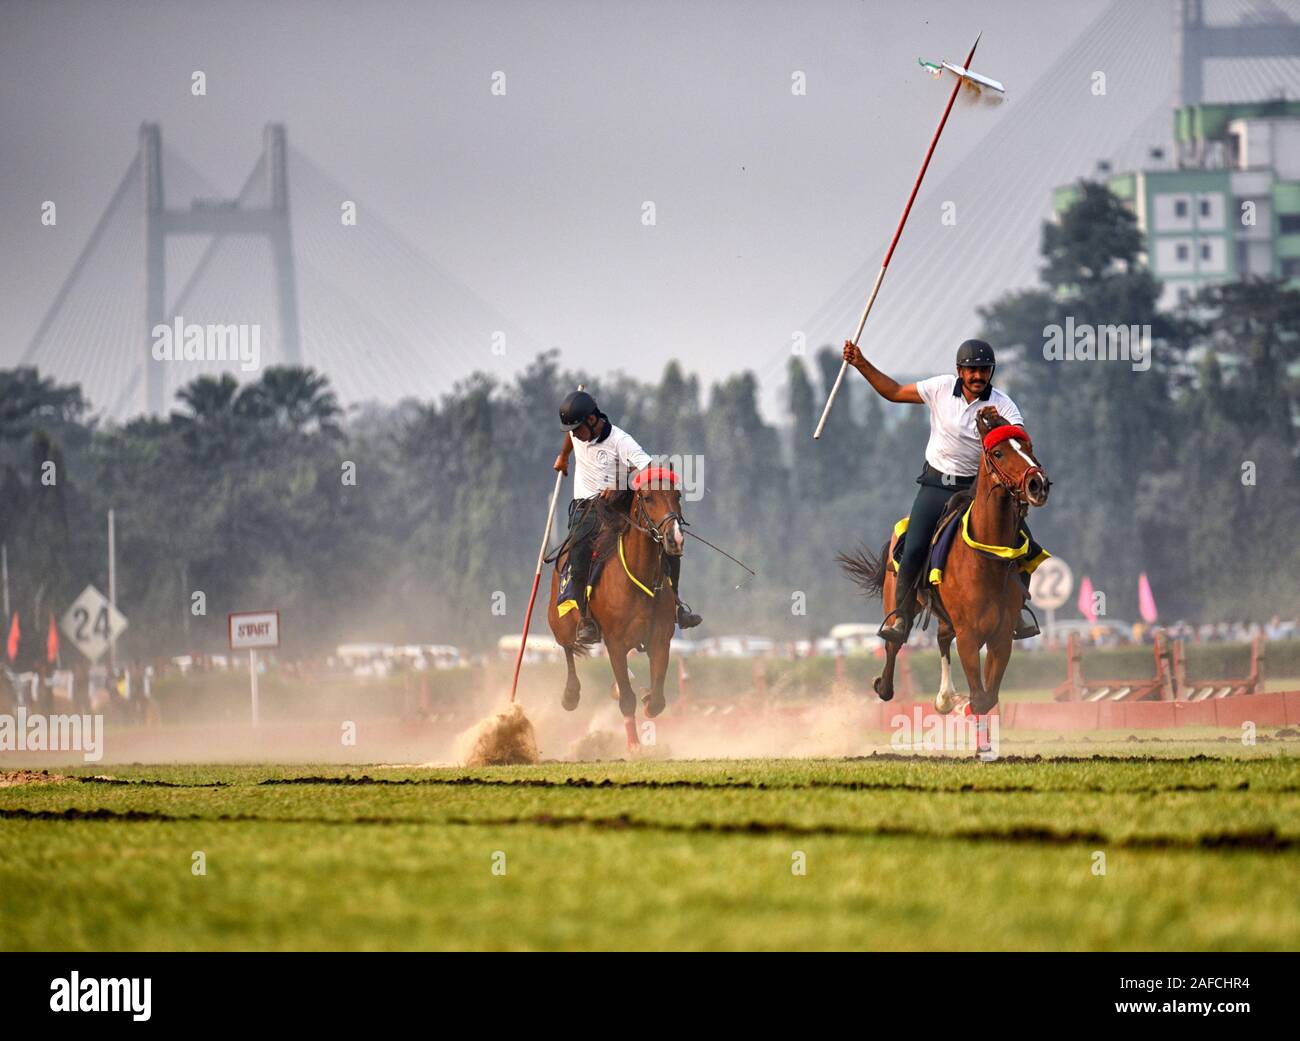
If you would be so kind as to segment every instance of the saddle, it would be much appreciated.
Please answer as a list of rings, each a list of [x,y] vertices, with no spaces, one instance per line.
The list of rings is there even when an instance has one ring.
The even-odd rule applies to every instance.
[[[937,523],[930,542],[930,546],[922,573],[928,577],[928,584],[939,584],[942,579],[942,570],[956,534],[961,526],[957,523],[974,501],[974,491],[962,491],[954,494],[949,500]],[[895,526],[896,541],[891,559],[891,569],[897,574],[901,560],[909,519],[905,516]]]
[[[947,557],[959,535],[977,553],[1010,562],[1028,577],[1050,554],[1036,543],[1023,524],[1019,529],[1021,544],[1015,547],[985,546],[971,538],[966,527],[967,516],[974,500],[973,489],[954,494],[948,502],[935,528],[921,574],[926,577],[919,591],[923,609],[921,627],[927,629],[931,612],[937,611],[946,618],[939,596],[938,587],[942,584]],[[904,517],[895,525],[896,541],[890,564],[897,575],[909,519]]]
[[[573,583],[573,577],[568,555],[566,552],[560,574],[556,600],[559,617],[563,617],[578,606]],[[592,549],[593,561],[588,575],[587,594],[590,603],[592,592],[596,587],[601,574],[609,558],[600,559],[595,556],[594,542]]]

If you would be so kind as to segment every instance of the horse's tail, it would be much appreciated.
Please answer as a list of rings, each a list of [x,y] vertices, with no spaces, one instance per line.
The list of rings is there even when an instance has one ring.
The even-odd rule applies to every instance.
[[[871,553],[865,546],[860,546],[855,552],[838,554],[836,560],[847,574],[868,598],[882,596],[888,556],[889,544],[886,542],[878,556]]]

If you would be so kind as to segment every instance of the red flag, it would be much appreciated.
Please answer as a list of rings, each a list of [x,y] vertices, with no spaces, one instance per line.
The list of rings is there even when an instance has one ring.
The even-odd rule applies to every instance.
[[[60,646],[58,632],[53,614],[50,611],[49,618],[49,623],[47,637],[47,662],[52,663],[56,662],[58,658]]]
[[[19,644],[21,634],[19,620],[19,615],[16,611],[12,618],[10,630],[7,643],[7,651],[10,662],[15,662],[18,654]]]

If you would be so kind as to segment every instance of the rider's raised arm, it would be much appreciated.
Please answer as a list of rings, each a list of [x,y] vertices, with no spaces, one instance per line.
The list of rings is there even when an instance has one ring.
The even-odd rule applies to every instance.
[[[915,383],[903,385],[882,372],[869,362],[851,341],[846,341],[842,357],[866,378],[879,395],[891,402],[921,404],[926,403]]]

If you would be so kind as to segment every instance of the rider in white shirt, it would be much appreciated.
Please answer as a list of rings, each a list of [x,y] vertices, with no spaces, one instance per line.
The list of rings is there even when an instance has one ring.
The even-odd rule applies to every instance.
[[[962,342],[956,356],[956,375],[940,375],[902,386],[872,365],[851,341],[846,341],[842,358],[862,374],[881,397],[892,402],[928,405],[930,416],[930,435],[925,454],[925,466],[916,483],[922,485],[915,499],[904,538],[896,585],[896,607],[879,630],[880,637],[892,642],[906,642],[916,607],[915,595],[908,595],[919,577],[936,526],[952,494],[971,488],[979,471],[984,447],[975,421],[979,409],[992,405],[1007,422],[1023,427],[1021,413],[1009,396],[991,385],[996,362],[991,345],[978,339]],[[1019,640],[1038,634],[1039,630],[1031,615],[1023,614],[1012,637]],[[1028,576],[1020,570],[1023,581],[1028,585]]]
[[[574,497],[569,506],[569,564],[573,596],[582,615],[577,636],[581,642],[593,642],[600,634],[590,614],[586,594],[592,559],[592,548],[600,525],[594,501],[598,498],[608,501],[631,486],[631,479],[653,461],[631,435],[613,424],[599,409],[593,397],[584,391],[570,393],[560,407],[561,423],[569,433],[553,466],[556,471],[567,474],[569,455],[575,458]],[[677,597],[676,625],[684,629],[700,625],[702,617],[692,611],[680,597],[680,556],[665,556],[668,574]]]

